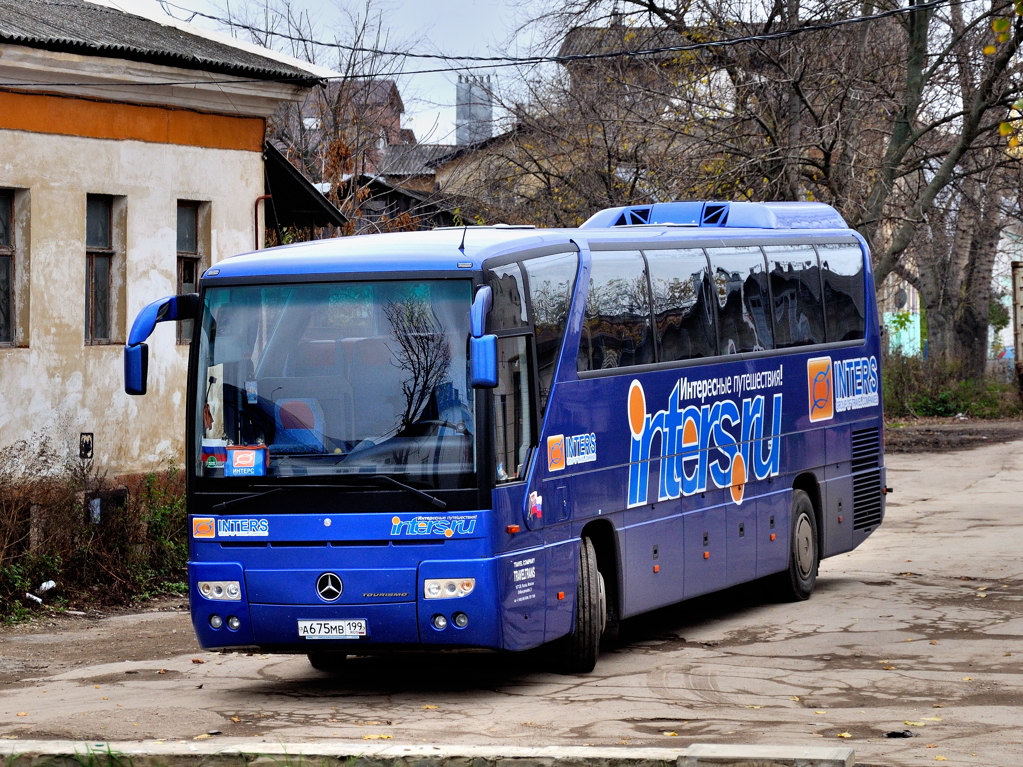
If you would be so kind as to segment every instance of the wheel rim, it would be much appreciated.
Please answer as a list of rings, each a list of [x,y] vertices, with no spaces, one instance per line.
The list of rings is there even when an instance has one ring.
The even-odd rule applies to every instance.
[[[812,523],[805,513],[800,515],[796,523],[795,536],[795,553],[798,570],[801,578],[808,578],[812,573],[815,557]]]

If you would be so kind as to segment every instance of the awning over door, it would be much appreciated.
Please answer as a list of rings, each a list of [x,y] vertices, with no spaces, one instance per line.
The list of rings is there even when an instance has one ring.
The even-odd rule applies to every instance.
[[[346,218],[271,142],[264,142],[265,191],[269,198],[266,202],[265,217],[267,227],[279,229],[285,227],[307,228],[333,226],[340,227],[346,223]]]

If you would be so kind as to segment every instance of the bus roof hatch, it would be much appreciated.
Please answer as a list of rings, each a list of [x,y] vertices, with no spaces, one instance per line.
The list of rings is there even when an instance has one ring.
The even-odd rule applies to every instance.
[[[651,225],[772,229],[847,229],[848,225],[837,211],[828,204],[807,202],[725,202],[679,201],[636,206],[628,206],[605,209],[595,214],[583,224],[581,228]]]

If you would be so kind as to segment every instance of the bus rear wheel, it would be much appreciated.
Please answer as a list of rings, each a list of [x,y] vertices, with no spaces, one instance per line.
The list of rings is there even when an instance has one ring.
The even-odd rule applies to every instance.
[[[560,640],[557,649],[557,661],[559,670],[563,673],[587,673],[593,670],[599,655],[601,639],[607,622],[607,603],[604,579],[598,567],[595,546],[589,538],[583,538],[580,543],[580,550],[574,623],[572,632]]]
[[[812,502],[806,491],[795,489],[792,496],[789,554],[789,564],[787,569],[776,576],[776,590],[778,598],[784,601],[802,601],[809,598],[815,586],[819,565],[818,530]]]
[[[342,671],[345,665],[347,654],[343,653],[325,652],[316,652],[306,654],[310,664],[316,670],[328,673],[338,673]]]

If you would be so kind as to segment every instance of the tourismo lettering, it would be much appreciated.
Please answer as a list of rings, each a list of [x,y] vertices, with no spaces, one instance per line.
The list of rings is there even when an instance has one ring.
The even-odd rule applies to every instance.
[[[733,502],[742,503],[745,482],[750,478],[763,480],[780,472],[781,443],[780,437],[783,396],[781,392],[771,395],[771,406],[768,411],[766,396],[759,395],[739,401],[721,400],[706,404],[682,406],[682,381],[676,384],[670,395],[667,408],[651,414],[647,412],[645,392],[640,382],[634,379],[629,390],[628,413],[631,435],[628,499],[629,508],[649,502],[649,476],[656,442],[660,458],[657,500],[663,501],[706,491],[710,482],[717,488],[730,488]]]

